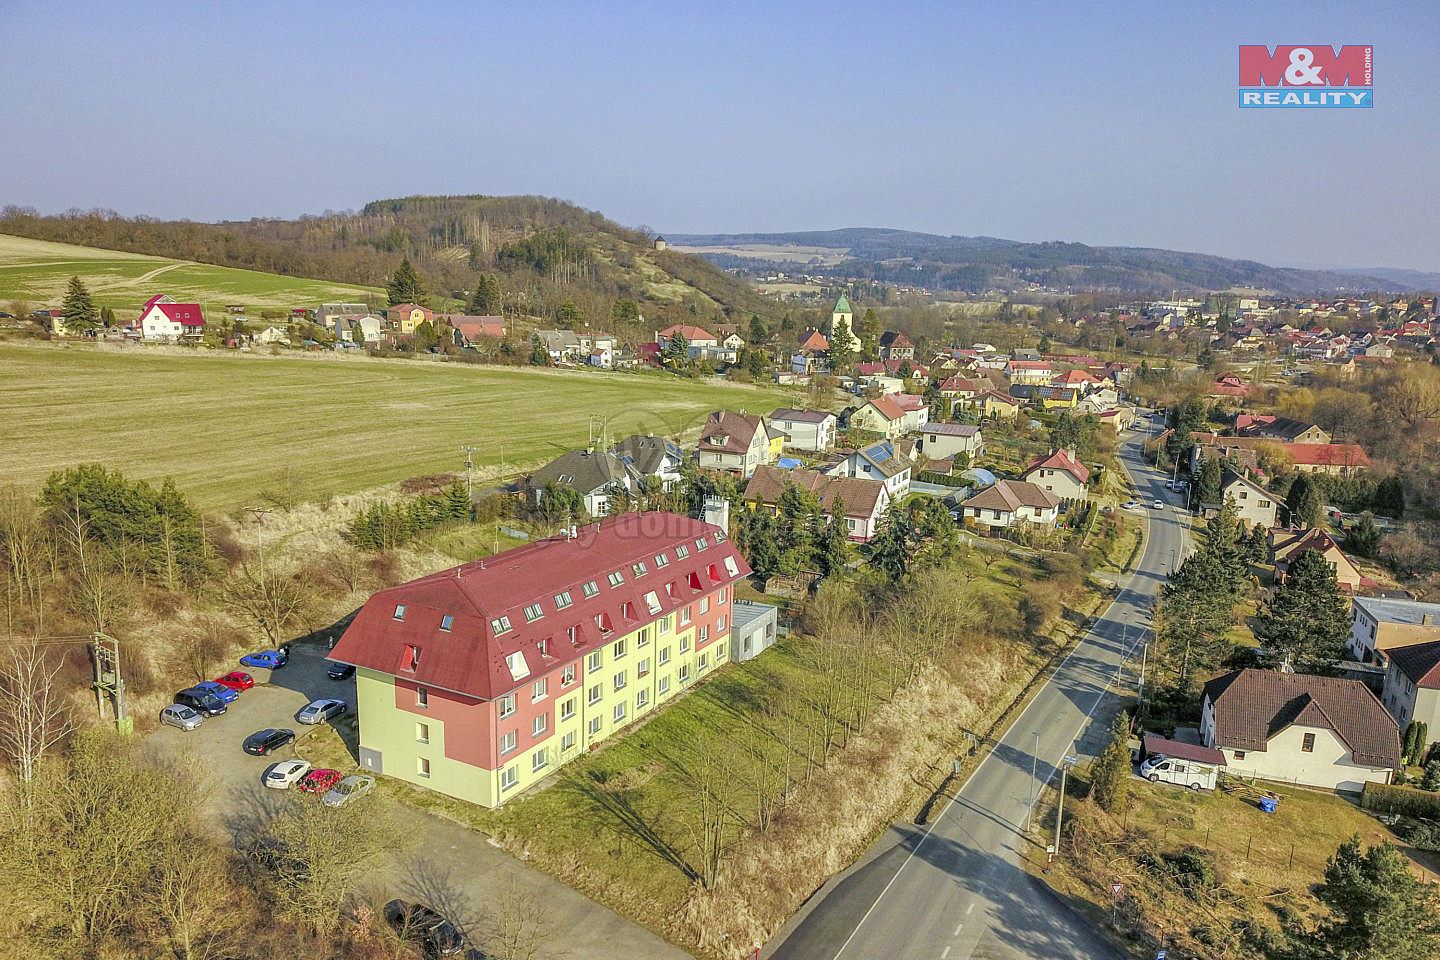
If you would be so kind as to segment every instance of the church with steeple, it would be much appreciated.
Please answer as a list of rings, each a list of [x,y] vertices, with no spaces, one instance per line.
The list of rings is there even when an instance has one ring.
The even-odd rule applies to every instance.
[[[834,308],[828,332],[828,339],[833,345],[839,337],[843,342],[848,342],[852,353],[858,353],[861,346],[861,341],[854,331],[853,310],[846,296],[842,293]]]

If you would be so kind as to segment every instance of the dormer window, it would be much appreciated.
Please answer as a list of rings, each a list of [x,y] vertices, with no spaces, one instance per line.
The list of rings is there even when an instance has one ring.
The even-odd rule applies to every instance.
[[[440,626],[440,631],[449,632],[452,630],[454,616],[446,613],[442,618]]]
[[[536,603],[525,607],[524,614],[527,622],[532,622],[543,617],[543,610],[540,604]]]
[[[421,656],[421,648],[415,645],[407,645],[405,647],[404,659],[402,665],[403,669],[413,671],[417,669]]]
[[[738,576],[738,566],[735,561],[734,557],[726,557],[724,563],[727,570],[731,577]]]
[[[587,598],[592,598],[598,594],[598,588],[595,581],[592,580],[585,583],[582,587],[583,595]]]
[[[714,532],[713,537],[714,540],[717,544],[725,541],[726,537],[724,533],[718,530]]]
[[[506,664],[513,679],[518,680],[530,674],[530,670],[522,652],[516,652],[506,655]]]
[[[397,621],[404,621],[406,609],[406,605],[402,604],[398,604],[395,608],[393,619]]]
[[[491,620],[491,625],[493,633],[497,636],[503,635],[513,629],[507,615]]]
[[[608,575],[608,583],[614,588],[624,582],[623,574],[619,571],[615,571]]]
[[[686,559],[689,555],[689,548],[683,544],[676,547],[676,553],[677,559]]]

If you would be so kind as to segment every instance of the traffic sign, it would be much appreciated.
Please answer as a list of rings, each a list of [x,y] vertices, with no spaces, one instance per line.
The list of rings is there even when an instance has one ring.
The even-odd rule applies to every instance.
[[[1112,895],[1117,897],[1123,892],[1123,884],[1114,881],[1110,886]]]
[[[1166,960],[1167,955],[1167,951],[1164,949],[1160,949],[1157,953],[1156,960]]]

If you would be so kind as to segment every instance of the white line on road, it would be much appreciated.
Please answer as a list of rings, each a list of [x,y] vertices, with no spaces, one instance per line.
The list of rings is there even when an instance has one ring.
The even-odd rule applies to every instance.
[[[968,906],[966,911],[966,915],[968,915],[973,911],[974,907],[974,902],[972,901]]]
[[[964,926],[963,922],[958,924],[952,936],[958,937]]]
[[[949,946],[945,947],[940,956],[941,960],[945,960],[949,953],[951,948]]]

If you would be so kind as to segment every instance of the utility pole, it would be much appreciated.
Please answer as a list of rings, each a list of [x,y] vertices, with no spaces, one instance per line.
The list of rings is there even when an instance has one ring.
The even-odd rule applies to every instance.
[[[250,512],[257,525],[263,525],[262,517],[269,515],[273,510],[266,508],[252,507],[243,508],[248,512]],[[263,529],[257,531],[260,572],[260,580],[263,585],[265,578],[263,548]]]
[[[465,466],[467,478],[467,492],[473,504],[473,464],[472,455],[478,449],[474,446],[465,445],[460,448],[466,455]],[[503,465],[503,456],[502,458],[502,467]]]
[[[1035,745],[1032,755],[1032,782],[1025,824],[1025,832],[1028,833],[1032,825],[1033,811],[1036,799],[1036,794],[1038,787],[1038,754],[1040,750],[1040,735],[1036,730],[1033,734]]]
[[[1067,754],[1062,761],[1062,776],[1057,803],[1057,811],[1053,847],[1058,856],[1061,835],[1061,828],[1063,817],[1063,809],[1068,771],[1079,760],[1075,754]]]

